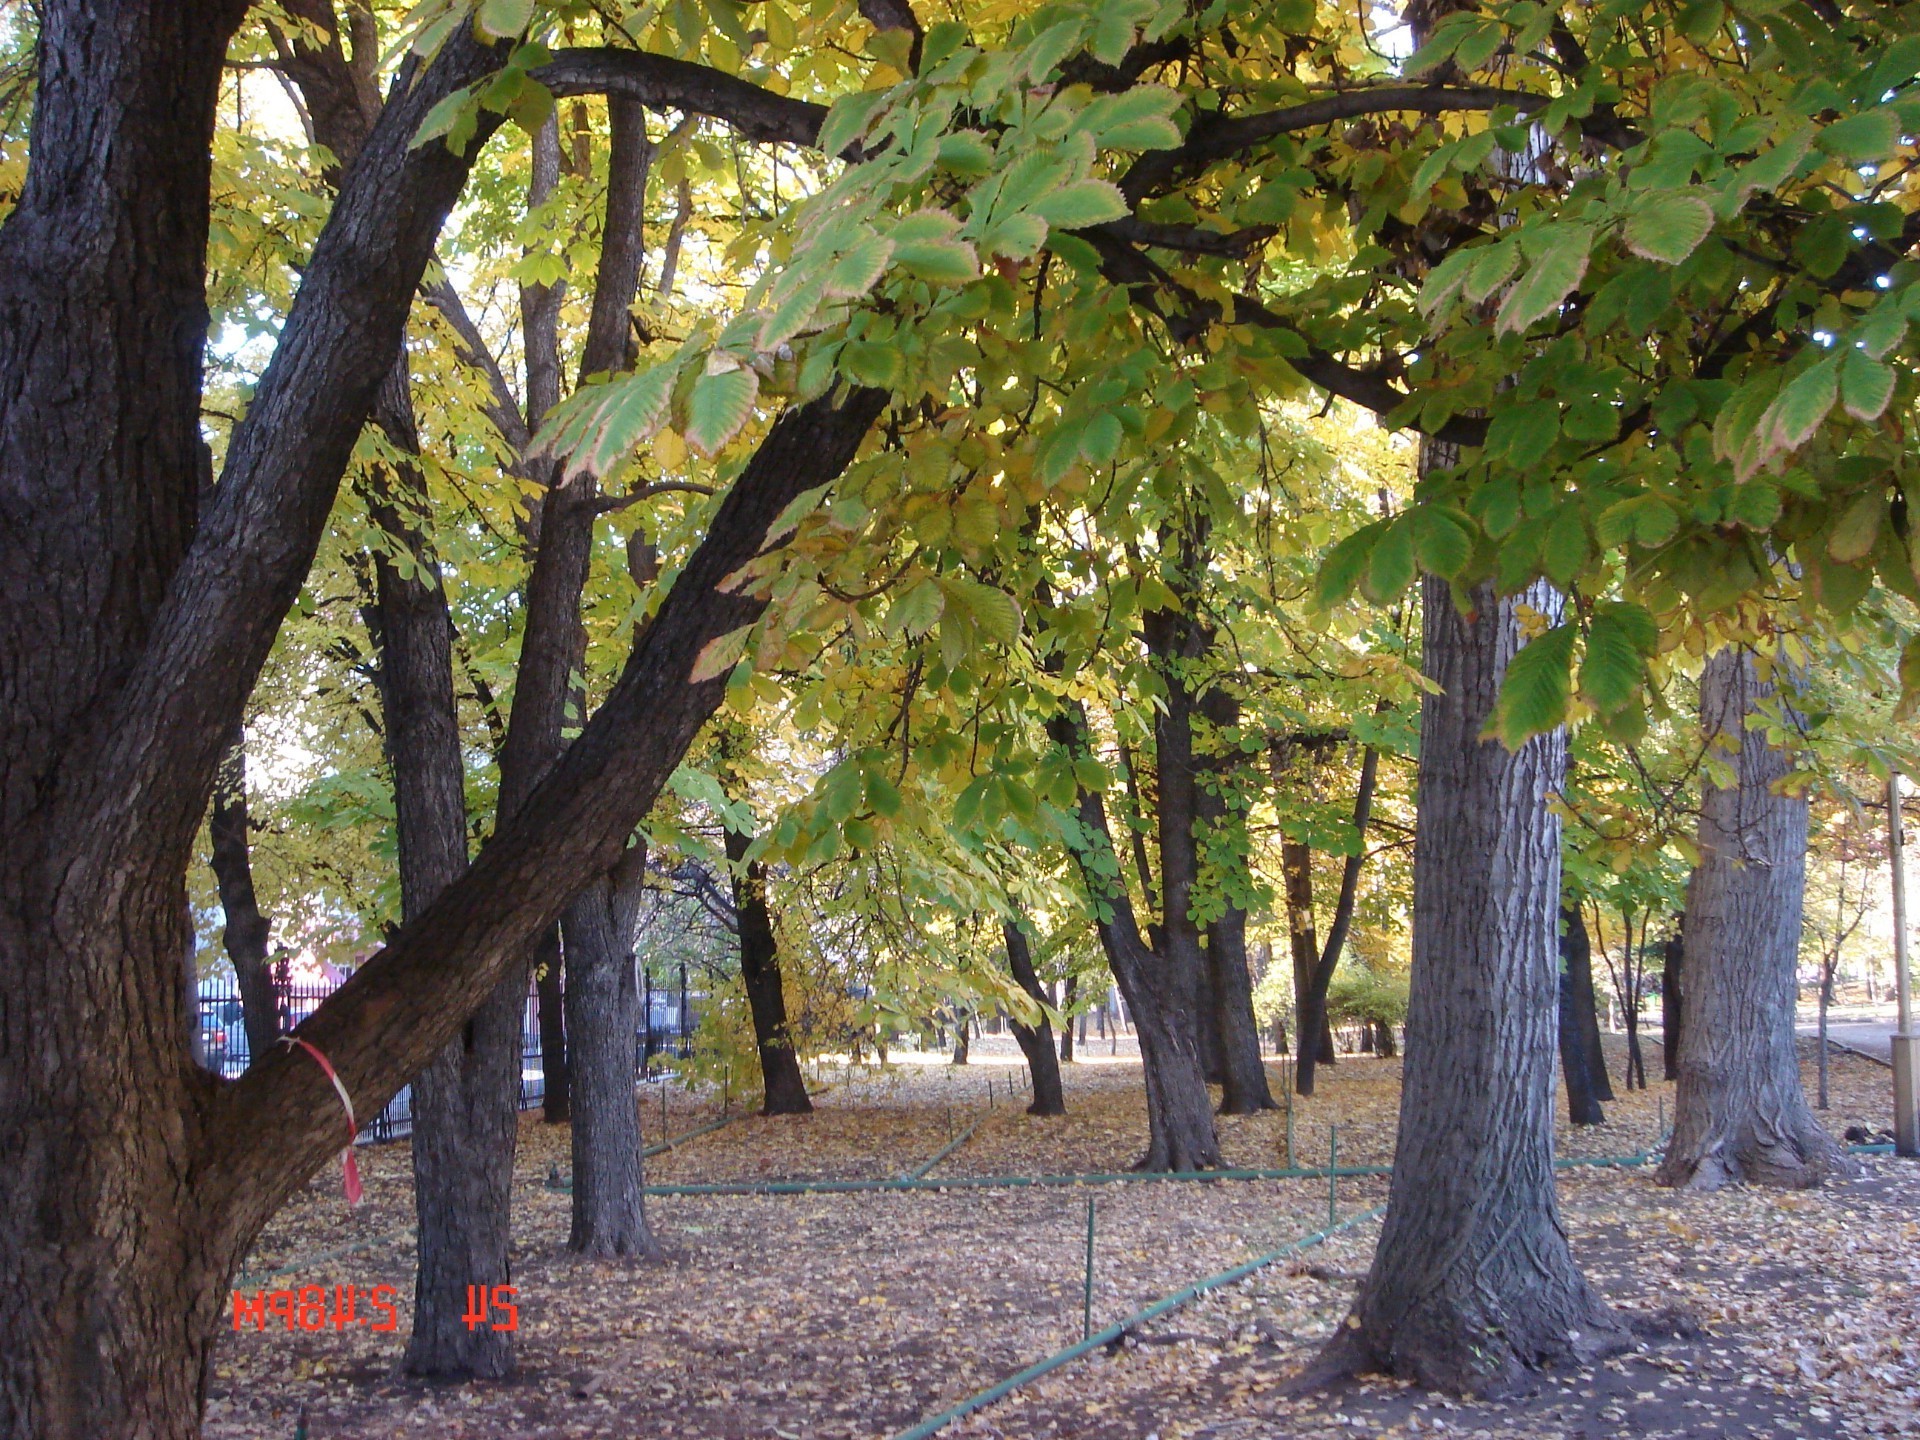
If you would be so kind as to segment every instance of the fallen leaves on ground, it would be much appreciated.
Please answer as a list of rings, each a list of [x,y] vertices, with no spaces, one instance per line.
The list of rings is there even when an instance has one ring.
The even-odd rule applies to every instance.
[[[649,1200],[649,1217],[671,1254],[665,1265],[628,1268],[576,1260],[565,1249],[569,1198],[547,1183],[570,1172],[567,1131],[525,1118],[514,1180],[521,1375],[509,1383],[430,1386],[398,1377],[412,1287],[410,1154],[404,1144],[362,1149],[369,1203],[349,1213],[329,1168],[272,1221],[245,1267],[252,1276],[295,1265],[270,1286],[395,1285],[402,1330],[242,1331],[220,1345],[205,1430],[212,1440],[291,1434],[303,1406],[313,1440],[335,1437],[886,1437],[1081,1338],[1088,1198],[1096,1202],[1092,1327],[1099,1329],[1198,1279],[1279,1247],[1326,1224],[1325,1180],[1154,1183],[783,1196],[665,1196]],[[1920,1435],[1915,1362],[1920,1305],[1918,1183],[1900,1161],[1869,1159],[1864,1180],[1809,1194],[1743,1190],[1702,1197],[1655,1189],[1646,1170],[1568,1170],[1560,1187],[1568,1228],[1589,1275],[1624,1310],[1689,1309],[1705,1333],[1546,1381],[1530,1401],[1467,1405],[1386,1381],[1290,1400],[1282,1387],[1345,1315],[1378,1229],[1367,1223],[1205,1297],[957,1424],[948,1435],[1119,1437],[1335,1436]],[[643,1087],[640,1107],[649,1143],[732,1113],[732,1122],[649,1160],[649,1184],[890,1177],[913,1173],[971,1125],[977,1127],[928,1177],[1124,1172],[1144,1145],[1145,1107],[1130,1041],[1066,1068],[1069,1115],[1044,1121],[1025,1114],[1024,1071],[1009,1040],[987,1037],[964,1068],[917,1056],[818,1077],[814,1116],[764,1119],[687,1089]],[[1335,1125],[1342,1165],[1391,1159],[1399,1062],[1346,1058],[1322,1074],[1319,1095],[1273,1112],[1219,1122],[1227,1164],[1260,1169],[1293,1163],[1324,1165]],[[1659,1084],[1608,1105],[1605,1126],[1558,1135],[1562,1156],[1634,1154],[1657,1145],[1673,1087]],[[1831,1127],[1887,1124],[1887,1071],[1849,1056],[1833,1064]],[[1385,1180],[1344,1177],[1337,1187],[1342,1216],[1385,1202]]]

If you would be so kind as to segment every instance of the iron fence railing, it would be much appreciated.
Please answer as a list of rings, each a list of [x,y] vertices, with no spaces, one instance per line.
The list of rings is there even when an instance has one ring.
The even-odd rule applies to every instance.
[[[237,981],[230,971],[201,979],[198,990],[196,1045],[201,1064],[230,1078],[244,1072],[251,1060]],[[635,1043],[636,1076],[647,1076],[658,1057],[683,1058],[690,1054],[698,1016],[685,993],[650,989]],[[522,1111],[543,1105],[546,1091],[536,992],[530,987],[523,1009],[519,1101]],[[336,983],[276,979],[279,1031],[283,1034],[306,1018],[338,987]],[[359,1133],[364,1144],[409,1136],[412,1128],[412,1092],[408,1085]]]

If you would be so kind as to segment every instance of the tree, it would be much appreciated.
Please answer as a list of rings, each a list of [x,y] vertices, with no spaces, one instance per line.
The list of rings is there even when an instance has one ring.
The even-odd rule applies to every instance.
[[[226,918],[223,941],[237,978],[250,1061],[266,1053],[280,1032],[279,1006],[269,962],[270,925],[257,900],[250,860],[249,835],[251,824],[246,785],[245,733],[237,735],[220,762],[209,826],[213,868],[217,876],[221,905]]]
[[[1808,1108],[1801,1081],[1794,1025],[1808,818],[1806,794],[1790,781],[1791,762],[1781,746],[1797,719],[1779,659],[1738,644],[1723,646],[1708,657],[1701,683],[1701,719],[1714,749],[1703,791],[1698,842],[1701,859],[1688,890],[1683,981],[1690,1015],[1681,1040],[1673,1133],[1657,1177],[1662,1184],[1707,1190],[1743,1180],[1793,1187],[1813,1185],[1851,1168],[1843,1152]]]
[[[1570,1122],[1584,1126],[1605,1123],[1600,1100],[1612,1098],[1610,1087],[1602,1094],[1606,1079],[1604,1057],[1601,1053],[1591,967],[1591,945],[1579,907],[1562,903],[1559,912],[1559,983],[1558,1040]]]
[[[767,894],[767,871],[764,862],[750,857],[754,836],[730,826],[726,832],[726,852],[731,874],[738,927],[741,978],[747,991],[763,1085],[763,1115],[808,1114],[813,1109],[798,1062],[783,986],[779,945]]]
[[[1423,587],[1423,666],[1435,683],[1422,708],[1410,1035],[1387,1219],[1349,1328],[1344,1326],[1327,1357],[1335,1365],[1372,1364],[1431,1388],[1484,1395],[1510,1391],[1534,1368],[1553,1359],[1589,1360],[1624,1342],[1624,1333],[1577,1269],[1557,1214],[1552,1160],[1556,950],[1553,940],[1560,893],[1559,824],[1546,805],[1561,780],[1565,738],[1552,732],[1512,750],[1483,736],[1503,680],[1525,655],[1518,606],[1553,620],[1561,601],[1543,584],[1512,601],[1480,587],[1463,616],[1444,582],[1430,577]]]
[[[1003,922],[1003,933],[1010,972],[1015,980],[1041,1010],[1037,1023],[1029,1024],[1017,1017],[1012,1018],[1013,1033],[1029,1065],[1033,1098],[1027,1113],[1038,1116],[1061,1116],[1065,1111],[1059,1064],[1053,1045],[1051,1027],[1047,1014],[1048,999],[1034,968],[1030,943],[1017,920]],[[1070,1033],[1071,1019],[1064,1022],[1063,1033]]]

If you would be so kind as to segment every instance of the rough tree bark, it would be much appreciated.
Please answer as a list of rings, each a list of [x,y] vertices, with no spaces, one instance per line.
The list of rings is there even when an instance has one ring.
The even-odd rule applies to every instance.
[[[1312,890],[1312,852],[1304,843],[1283,839],[1282,862],[1295,986],[1296,1024],[1300,1051],[1295,1064],[1295,1090],[1304,1097],[1314,1094],[1316,1066],[1335,1063],[1336,1053],[1325,999],[1351,929],[1360,875],[1365,861],[1366,832],[1377,782],[1379,751],[1368,745],[1363,752],[1353,812],[1356,848],[1344,859],[1339,893],[1325,945],[1316,948]],[[1275,763],[1276,777],[1285,770],[1284,762]]]
[[[642,1137],[635,1088],[635,1039],[642,1016],[634,948],[638,936],[646,854],[644,843],[635,843],[611,872],[593,882],[570,904],[564,917],[567,1028],[574,1057],[571,1142],[572,1176],[570,1249],[592,1257],[658,1259],[662,1254],[647,1224],[643,1187]]]
[[[1669,1081],[1678,1080],[1680,1046],[1684,1032],[1685,1010],[1683,981],[1684,949],[1683,932],[1677,932],[1663,944],[1663,968],[1662,972],[1663,1076]]]
[[[1088,846],[1074,855],[1095,910],[1097,935],[1136,1028],[1148,1101],[1149,1142],[1135,1169],[1186,1171],[1218,1167],[1221,1161],[1211,1101],[1199,1053],[1191,978],[1171,968],[1142,938],[1130,896],[1122,880],[1102,795],[1084,787],[1078,793],[1076,810]],[[1091,756],[1085,713],[1075,706],[1047,721],[1049,737],[1076,758]]]
[[[724,839],[732,877],[743,983],[747,993],[763,1080],[763,1115],[805,1114],[813,1111],[789,1027],[777,940],[767,899],[765,868],[760,862],[745,859],[754,838],[729,828]],[[965,1023],[960,1030],[965,1044]]]
[[[244,731],[240,731],[221,759],[209,823],[211,859],[225,920],[223,943],[234,968],[241,999],[249,1062],[265,1053],[278,1036],[281,1019],[269,958],[270,924],[258,905],[250,862],[250,821],[246,789]]]
[[[1586,1126],[1603,1124],[1605,1117],[1596,1088],[1587,1031],[1591,1025],[1597,1045],[1597,1023],[1593,1004],[1590,941],[1577,905],[1562,904],[1559,915],[1558,1042],[1571,1124]]]
[[[1777,688],[1773,680],[1761,680],[1754,653],[1743,647],[1727,647],[1709,656],[1701,681],[1702,729],[1736,769],[1732,786],[1704,785],[1697,845],[1702,858],[1688,886],[1682,978],[1688,1013],[1681,1040],[1673,1133],[1656,1179],[1663,1184],[1707,1191],[1742,1180],[1787,1187],[1810,1187],[1852,1168],[1844,1153],[1811,1112],[1802,1087],[1795,1037],[1796,967],[1800,936],[1808,821],[1805,794],[1775,794],[1774,785],[1792,768],[1789,758],[1752,726]]]
[[[1063,1063],[1071,1063],[1075,1060],[1074,1048],[1075,1038],[1072,1020],[1078,994],[1079,976],[1070,972],[1063,984],[1062,1014],[1069,1023],[1063,1024],[1059,1045],[1059,1060]]]
[[[1251,1114],[1278,1107],[1270,1091],[1254,1013],[1246,937],[1247,911],[1234,900],[1235,887],[1223,875],[1217,879],[1225,895],[1224,912],[1207,925],[1204,950],[1205,994],[1211,1006],[1212,1029],[1218,1038],[1222,1089],[1221,1114]],[[1207,777],[1192,786],[1196,841],[1216,866],[1234,865],[1244,885],[1248,851],[1244,807],[1234,783],[1241,779],[1238,746],[1222,743],[1221,751],[1203,762]],[[1200,711],[1217,733],[1231,731],[1239,722],[1239,703],[1225,691],[1214,687],[1201,698]]]
[[[1576,1267],[1557,1213],[1552,1165],[1557,913],[1560,889],[1559,822],[1547,809],[1547,796],[1564,782],[1565,732],[1538,736],[1513,753],[1482,735],[1507,665],[1522,643],[1515,600],[1498,598],[1487,584],[1473,591],[1474,615],[1461,616],[1444,580],[1424,579],[1423,669],[1440,687],[1422,702],[1409,1039],[1388,1213],[1355,1313],[1325,1357],[1332,1366],[1375,1365],[1431,1388],[1483,1396],[1510,1392],[1545,1361],[1590,1359],[1622,1341],[1623,1333]],[[1558,616],[1560,597],[1542,583],[1518,597],[1543,615]]]
[[[1029,1066],[1033,1099],[1026,1113],[1038,1116],[1056,1116],[1065,1114],[1063,1090],[1058,1058],[1054,1049],[1051,1025],[1043,1007],[1038,1025],[1028,1025],[1017,1019],[1011,1021],[1013,1032]],[[1015,981],[1039,1005],[1046,1006],[1047,996],[1034,968],[1029,941],[1017,923],[1011,920],[1003,922],[1003,933],[1010,971]]]
[[[277,1045],[240,1079],[222,1083],[193,1065],[181,970],[187,939],[183,878],[232,729],[319,544],[356,438],[397,353],[411,298],[473,155],[499,120],[484,114],[464,152],[411,143],[434,104],[499,67],[507,52],[456,29],[430,63],[409,62],[341,188],[209,500],[200,504],[199,398],[213,117],[228,42],[246,7],[43,0],[26,182],[0,233],[0,964],[10,978],[0,1037],[0,1213],[37,1218],[0,1236],[0,1433],[77,1440],[105,1435],[180,1440],[195,1433],[215,1338],[232,1323],[224,1284],[266,1218],[340,1148],[347,1127],[333,1086],[306,1052]],[[886,401],[863,391],[798,407],[776,424],[726,496],[600,716],[468,870],[301,1025],[300,1037],[327,1054],[363,1117],[376,1111],[448,1041],[563,907],[576,875],[607,870],[724,689],[691,677],[703,648],[759,616],[766,600],[725,585],[759,550],[775,515],[849,464]],[[627,54],[595,62],[627,84],[711,114],[719,92],[650,56]],[[773,98],[743,127],[746,134],[814,134],[819,108]],[[556,70],[556,88],[587,83]]]
[[[374,471],[364,490],[368,511],[392,548],[375,555],[374,628],[387,755],[394,788],[403,922],[418,918],[467,867],[464,767],[452,673],[452,625],[439,564],[426,535],[427,488],[418,467],[402,462]],[[512,1130],[515,1107],[500,1115],[485,1104],[485,1097],[519,1081],[520,1006],[497,995],[414,1080],[414,1142],[411,1148],[419,1237],[414,1322],[406,1362],[418,1374],[499,1376],[511,1368],[511,1350],[465,1324],[467,1286],[507,1282],[507,1194],[511,1176],[475,1170],[467,1145]],[[376,420],[400,455],[417,454],[418,442],[404,359],[388,374],[374,405]]]

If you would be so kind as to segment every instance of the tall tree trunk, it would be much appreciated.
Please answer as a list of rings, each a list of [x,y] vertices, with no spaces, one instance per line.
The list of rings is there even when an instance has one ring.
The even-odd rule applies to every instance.
[[[1546,807],[1565,776],[1565,731],[1537,737],[1513,753],[1483,736],[1505,669],[1522,642],[1516,604],[1557,618],[1560,598],[1543,583],[1510,600],[1484,585],[1473,591],[1474,615],[1460,615],[1445,580],[1424,579],[1423,670],[1437,685],[1422,701],[1409,1039],[1388,1215],[1350,1327],[1343,1327],[1329,1361],[1374,1364],[1429,1388],[1486,1396],[1510,1392],[1547,1361],[1589,1359],[1621,1341],[1622,1333],[1574,1263],[1557,1211],[1553,1166],[1556,916],[1560,894],[1559,823]]]
[[[570,1121],[572,1084],[564,994],[564,961],[557,931],[551,931],[541,941],[534,958],[536,1018],[540,1044],[543,1082],[542,1117],[546,1124],[562,1124]]]
[[[1244,910],[1230,904],[1225,914],[1208,926],[1206,953],[1216,1026],[1221,1039],[1224,1078],[1220,1113],[1233,1115],[1250,1114],[1276,1108],[1261,1055],[1258,1025],[1254,1015],[1245,935],[1247,916]]]
[[[1353,813],[1355,849],[1345,857],[1335,911],[1325,944],[1316,951],[1312,888],[1312,852],[1305,844],[1283,839],[1282,858],[1295,984],[1296,1024],[1300,1052],[1295,1065],[1295,1088],[1300,1095],[1311,1096],[1314,1092],[1316,1066],[1335,1063],[1336,1053],[1325,1000],[1349,934],[1357,901],[1357,887],[1365,859],[1366,832],[1377,782],[1379,756],[1376,747],[1368,746],[1363,751]]]
[[[1197,779],[1193,785],[1194,839],[1215,869],[1232,869],[1213,878],[1224,899],[1224,913],[1208,923],[1204,956],[1205,994],[1210,1006],[1210,1029],[1218,1042],[1222,1092],[1221,1113],[1239,1115],[1275,1108],[1260,1048],[1259,1031],[1254,1013],[1246,936],[1247,914],[1239,899],[1253,888],[1247,870],[1250,847],[1245,828],[1246,786],[1236,737],[1240,705],[1230,693],[1216,686],[1203,695],[1199,708],[1214,733],[1213,752],[1203,761],[1193,761]]]
[[[1189,1171],[1217,1167],[1221,1161],[1210,1096],[1199,1058],[1192,983],[1148,947],[1141,936],[1130,897],[1119,879],[1119,864],[1101,793],[1083,788],[1078,792],[1077,813],[1089,847],[1074,856],[1096,913],[1096,929],[1111,970],[1131,1016],[1140,1048],[1148,1102],[1149,1146],[1135,1168],[1150,1171]],[[1049,737],[1076,759],[1091,754],[1085,714],[1076,706],[1048,720]]]
[[[646,854],[644,843],[635,843],[612,873],[594,882],[570,904],[563,919],[567,1028],[574,1057],[571,1135],[572,1176],[570,1249],[595,1258],[659,1258],[661,1253],[647,1225],[643,1190],[642,1139],[635,1085],[635,1038],[640,1021],[640,999],[634,948],[638,934]]]
[[[1043,1008],[1038,1025],[1029,1025],[1017,1019],[1012,1020],[1012,1030],[1029,1066],[1033,1099],[1026,1113],[1038,1116],[1056,1116],[1065,1114],[1063,1091],[1058,1059],[1053,1044],[1051,1026]],[[1033,965],[1029,941],[1017,923],[1011,920],[1003,922],[1003,933],[1010,971],[1017,984],[1039,1005],[1045,1006],[1047,998]],[[1065,1027],[1070,1034],[1070,1019]]]
[[[730,862],[739,938],[741,973],[748,998],[763,1079],[763,1115],[804,1114],[812,1111],[789,1025],[777,940],[767,899],[765,868],[760,862],[745,860],[753,838],[730,829],[725,835],[726,853]]]
[[[1558,1039],[1570,1123],[1582,1126],[1602,1125],[1605,1117],[1595,1085],[1586,1029],[1591,1024],[1597,1041],[1597,1027],[1592,1004],[1590,941],[1577,905],[1563,904],[1560,909]],[[1584,981],[1586,1010],[1583,1016],[1580,993]]]
[[[1332,972],[1324,984],[1319,981],[1318,969],[1322,952],[1317,938],[1313,909],[1311,848],[1298,842],[1282,840],[1282,868],[1289,925],[1290,955],[1294,985],[1296,1045],[1295,1087],[1299,1094],[1310,1097],[1314,1092],[1316,1066],[1336,1064],[1337,1053],[1325,999]]]
[[[1074,1027],[1071,1022],[1077,1000],[1079,978],[1077,974],[1069,973],[1063,984],[1063,1015],[1065,1022],[1062,1029],[1059,1047],[1059,1061],[1071,1064],[1074,1060]]]
[[[1682,933],[1677,933],[1664,942],[1662,979],[1663,1067],[1664,1078],[1669,1081],[1678,1080],[1680,1047],[1684,1029],[1684,992],[1682,980],[1684,945]]]
[[[1808,825],[1806,796],[1775,793],[1774,786],[1791,768],[1791,761],[1751,726],[1777,686],[1760,678],[1752,651],[1730,646],[1709,656],[1701,681],[1702,728],[1736,768],[1736,782],[1727,788],[1705,783],[1697,844],[1702,858],[1688,885],[1682,979],[1688,1012],[1680,1047],[1673,1135],[1657,1177],[1661,1184],[1708,1190],[1742,1180],[1788,1187],[1810,1187],[1852,1167],[1806,1104],[1795,1041],[1796,976]]]
[[[414,1318],[405,1364],[416,1374],[499,1377],[513,1368],[512,1342],[464,1323],[470,1285],[508,1283],[510,1165],[489,1168],[483,1158],[504,1143],[509,1156],[516,1121],[523,989],[502,990],[414,1081],[412,1154],[419,1239]],[[417,919],[467,867],[464,771],[452,672],[452,625],[437,559],[426,536],[426,483],[416,466],[403,463],[377,471],[363,491],[370,514],[391,545],[375,557],[375,625],[388,760],[393,779],[404,920]],[[400,454],[417,454],[418,443],[404,357],[384,383],[375,407],[376,420]]]
[[[211,861],[225,918],[223,943],[235,971],[250,1062],[265,1053],[279,1035],[280,1016],[269,956],[270,926],[258,903],[250,863],[250,821],[247,796],[244,731],[238,731],[220,764],[209,824]]]
[[[1582,1048],[1588,1082],[1596,1099],[1603,1102],[1615,1099],[1603,1046],[1592,964],[1592,947],[1583,917],[1577,905],[1562,905],[1561,920],[1566,929],[1561,952],[1568,966],[1577,1042]]]
[[[523,1018],[530,972],[539,958],[556,980],[561,972],[549,930],[540,949],[510,971],[477,1017],[461,1056],[458,1096],[440,1096],[437,1081],[429,1080],[428,1129],[451,1123],[456,1133],[433,1139],[423,1152],[434,1168],[415,1171],[421,1254],[416,1320],[405,1364],[412,1374],[500,1377],[514,1368],[515,1333],[465,1325],[467,1287],[509,1282],[511,1174],[517,1138]],[[549,483],[539,514],[513,705],[500,757],[499,812],[504,820],[517,815],[561,753],[568,702],[585,643],[578,612],[590,569],[596,505],[590,480],[565,486]],[[651,154],[639,105],[615,99],[609,106],[613,135],[603,239],[591,314],[580,363],[582,376],[620,368],[631,343],[626,316],[635,291],[641,257],[640,213]],[[527,330],[542,338],[528,349],[527,430],[533,431],[558,398],[559,357],[547,324],[559,296],[547,292],[530,297]],[[540,205],[558,181],[558,132],[551,117],[536,138],[530,203]],[[563,1059],[547,1082],[562,1104],[569,1083]]]

